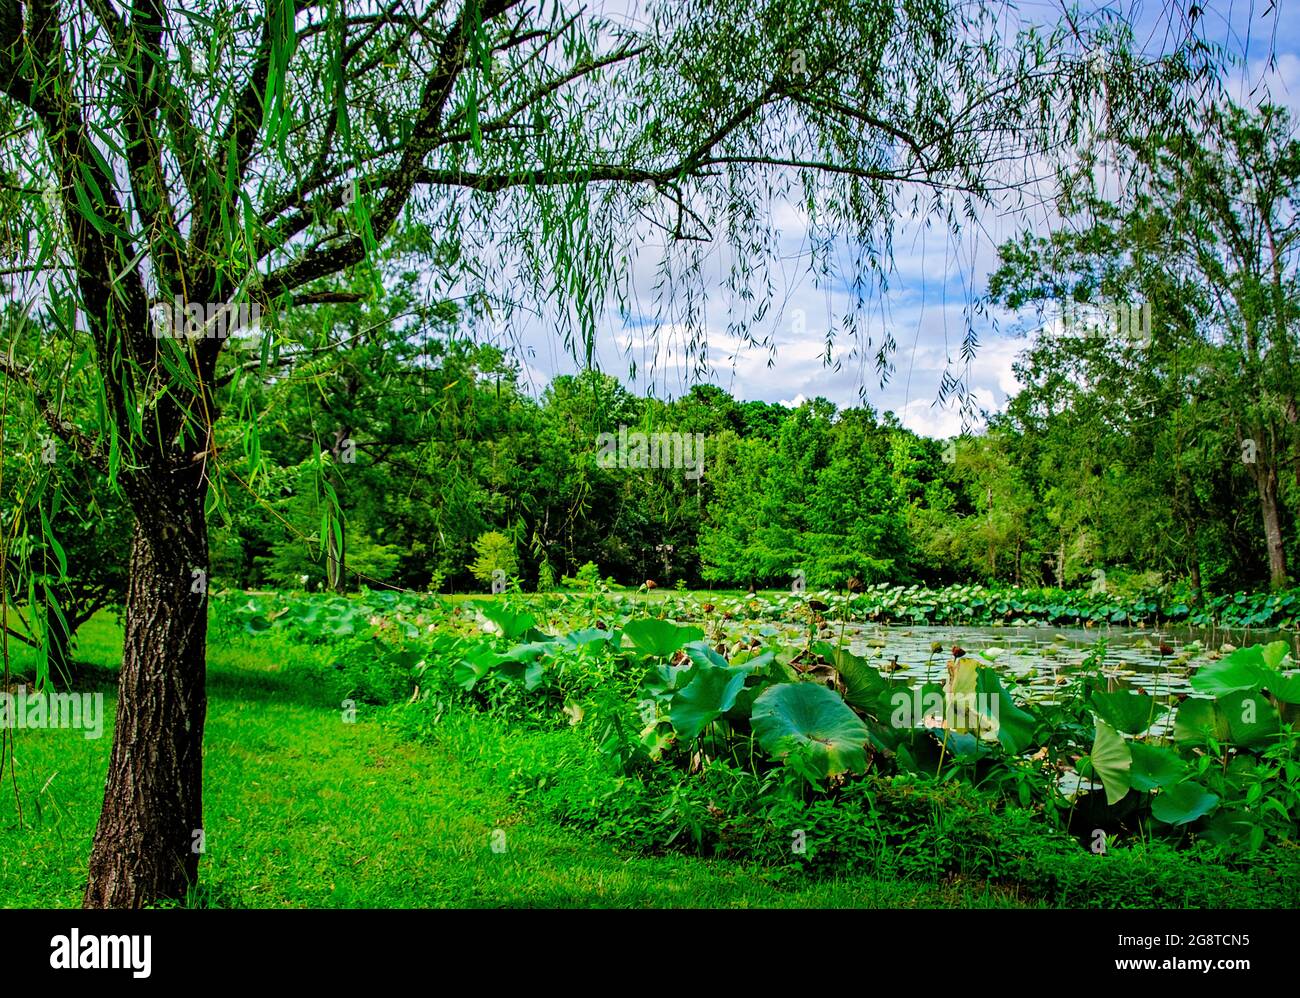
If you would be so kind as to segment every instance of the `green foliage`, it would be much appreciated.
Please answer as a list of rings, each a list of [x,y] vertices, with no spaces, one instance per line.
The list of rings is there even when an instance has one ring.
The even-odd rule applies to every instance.
[[[506,577],[516,576],[518,572],[518,563],[514,543],[501,532],[489,531],[480,535],[474,543],[475,558],[470,567],[471,574],[482,583],[491,582],[499,571]]]
[[[669,719],[677,735],[685,739],[696,739],[705,729],[733,707],[748,675],[747,670],[708,663],[699,663],[690,670],[690,678],[682,687],[674,692],[669,703]]]
[[[835,692],[819,685],[799,683],[772,685],[755,699],[751,721],[755,736],[764,749],[797,771],[816,779],[837,776],[845,772],[862,772],[866,765],[867,727]]]
[[[1033,478],[1052,507],[1032,532],[1015,438],[991,434],[984,459],[942,482],[908,481],[883,459],[906,448],[866,410],[837,413],[820,399],[776,421],[771,410],[698,391],[674,406],[631,398],[595,375],[552,386],[543,406],[518,388],[518,367],[451,327],[508,338],[544,310],[572,358],[589,370],[610,294],[629,312],[625,274],[644,222],[670,233],[657,326],[688,330],[690,354],[705,357],[701,243],[722,240],[735,331],[752,343],[785,258],[771,206],[794,193],[809,226],[865,248],[846,269],[832,240],[815,239],[807,272],[854,289],[843,325],[885,378],[895,341],[871,342],[871,291],[884,288],[901,191],[923,184],[912,214],[959,230],[1004,187],[1003,164],[1089,143],[1109,121],[1178,122],[1190,84],[1216,80],[1216,57],[1190,32],[1169,42],[1169,59],[1134,59],[1131,28],[1108,17],[1039,26],[980,3],[816,4],[803,0],[689,0],[635,23],[564,5],[440,3],[411,18],[347,2],[300,18],[299,5],[161,0],[126,17],[113,5],[4,3],[0,64],[0,263],[9,299],[32,303],[52,337],[7,336],[0,372],[129,506],[135,529],[120,717],[137,720],[176,703],[145,746],[117,746],[104,813],[130,816],[143,786],[171,786],[161,764],[202,752],[209,518],[218,521],[216,576],[231,584],[364,590],[358,603],[253,601],[231,613],[250,632],[283,627],[341,650],[338,669],[363,697],[388,698],[431,670],[491,711],[526,713],[530,697],[570,710],[623,668],[647,671],[614,635],[603,650],[546,636],[525,610],[499,613],[479,649],[440,648],[420,607],[367,589],[510,577],[519,589],[539,565],[600,560],[626,582],[715,570],[768,581],[796,571],[821,586],[981,572],[991,579],[1042,576],[1022,555],[1059,532],[1058,584],[1072,582],[1094,548],[1052,473]],[[592,464],[591,435],[625,412],[648,428],[680,423],[759,439],[772,454],[756,495],[718,505],[718,542],[702,528],[709,485],[666,473],[626,476]],[[139,852],[164,850],[159,823],[141,821],[137,834],[97,837],[90,890],[134,905],[177,894],[198,868],[142,863]],[[0,525],[30,548],[16,558],[36,633],[53,614],[65,641],[75,629],[58,594],[69,576],[68,551],[49,518],[55,502]],[[159,806],[195,817],[204,789],[196,766]],[[267,315],[255,329],[215,336],[214,314],[252,305]],[[909,536],[905,524],[935,526],[934,509],[961,510],[954,537]],[[1200,189],[1240,173],[1207,153],[1197,158]],[[1114,59],[1098,106],[1098,74],[1078,56],[1099,46]],[[1283,378],[1249,379],[1249,398],[1294,397]],[[1230,151],[1250,153],[1250,124],[1227,115]],[[179,310],[207,312],[207,336],[182,335]],[[750,670],[732,708],[772,679]],[[1284,581],[1273,530],[1268,551],[1274,586]],[[457,643],[480,622],[461,614],[450,626]],[[606,593],[591,590],[586,613],[607,612]],[[937,503],[919,512],[907,498],[920,492]],[[0,603],[10,604],[6,547]],[[106,886],[102,869],[132,871]],[[1275,314],[1273,342],[1290,327]],[[1266,153],[1284,144],[1270,127]]]
[[[1237,853],[1204,844],[1183,852],[1157,841],[1116,845],[1099,856],[1062,833],[1046,830],[1032,811],[999,808],[997,800],[966,788],[921,777],[863,777],[832,795],[805,800],[789,797],[764,800],[762,783],[724,762],[712,763],[696,776],[672,782],[661,777],[615,777],[574,760],[563,766],[541,759],[527,762],[513,773],[520,796],[550,818],[594,834],[623,849],[652,854],[684,852],[762,863],[779,869],[837,878],[865,874],[915,884],[965,879],[976,883],[996,883],[1023,899],[1055,905],[1104,909],[1170,907],[1293,907],[1296,878],[1300,873],[1300,851],[1277,847],[1243,861]]]
[[[1300,589],[1263,593],[1236,593],[1207,601],[1202,608],[1192,609],[1175,587],[1164,587],[1122,597],[1098,591],[962,584],[937,589],[918,585],[876,584],[845,594],[827,590],[803,594],[754,594],[742,599],[719,598],[716,605],[736,617],[785,620],[804,614],[810,594],[827,604],[830,617],[879,623],[989,625],[1017,625],[1039,623],[1088,627],[1123,624],[1158,624],[1165,622],[1237,628],[1292,628],[1300,618]],[[698,608],[688,605],[686,611],[698,613]]]
[[[1105,789],[1107,801],[1112,806],[1120,802],[1128,794],[1131,784],[1129,774],[1132,764],[1131,752],[1123,738],[1107,724],[1098,720],[1093,744],[1088,756],[1088,769],[1100,779]]]
[[[1202,687],[1220,692],[1184,699],[1174,710],[1168,735],[1158,723],[1171,705],[1146,694],[1095,685],[1104,652],[1093,655],[1050,704],[1025,701],[999,679],[1001,657],[990,651],[949,663],[947,684],[910,684],[881,674],[874,663],[824,641],[796,654],[782,647],[714,646],[701,640],[701,629],[658,618],[620,616],[611,628],[579,628],[551,636],[537,627],[566,597],[547,602],[518,596],[480,603],[476,617],[431,600],[374,592],[354,600],[331,597],[219,600],[219,619],[253,633],[284,627],[310,641],[344,643],[331,689],[366,702],[393,702],[413,697],[437,712],[463,705],[539,730],[574,729],[615,772],[661,784],[719,765],[732,768],[753,814],[764,814],[784,799],[813,800],[853,783],[871,762],[873,772],[936,779],[992,793],[1007,805],[1037,811],[1046,829],[1078,831],[1074,821],[1115,826],[1141,837],[1186,828],[1194,841],[1220,842],[1250,851],[1297,841],[1300,763],[1290,706],[1268,691],[1289,688],[1290,656],[1284,644],[1253,646],[1205,666]],[[900,694],[905,705],[939,699],[938,725],[898,714]],[[1088,793],[1090,780],[1101,781],[1105,803]],[[969,696],[978,704],[978,717],[963,705]]]
[[[595,583],[580,566],[620,585],[701,583],[789,588],[798,571],[811,587],[909,587],[942,592],[950,582],[1019,591],[1029,619],[1051,619],[1065,591],[1078,619],[1115,622],[1155,618],[1261,627],[1296,620],[1299,590],[1243,594],[1227,589],[1261,582],[1267,574],[1259,547],[1224,530],[1249,518],[1250,487],[1199,454],[1177,466],[1208,469],[1204,479],[1171,478],[1164,462],[1170,444],[1142,436],[1152,421],[1135,412],[1131,429],[1116,428],[1111,414],[1148,370],[1124,358],[1107,360],[1073,341],[1035,345],[1024,358],[1029,384],[985,434],[942,443],[920,437],[866,407],[837,410],[823,399],[799,407],[765,406],[763,421],[745,422],[746,404],[716,389],[669,402],[632,396],[610,376],[556,380],[538,402],[519,387],[515,367],[498,352],[455,339],[416,350],[397,334],[361,347],[345,336],[370,319],[357,313],[318,334],[345,344],[317,374],[353,401],[328,417],[355,435],[355,464],[342,463],[334,437],[303,446],[320,428],[314,395],[293,379],[266,394],[265,455],[258,466],[264,500],[236,496],[215,536],[221,578],[244,586],[326,579],[320,524],[328,497],[318,486],[323,474],[338,494],[348,560],[365,560],[371,543],[391,553],[382,566],[359,566],[356,575],[422,589],[438,571],[454,586],[479,588],[473,545],[486,532],[517,538],[515,573],[525,585],[558,577],[565,586],[589,590]],[[670,469],[606,470],[595,463],[595,438],[620,426],[704,432],[706,476],[695,482]],[[1108,396],[1080,397],[1067,374],[1096,368]],[[1046,423],[1035,414],[1067,390],[1073,407]],[[1214,496],[1214,509],[1172,505],[1202,492]],[[438,329],[447,318],[434,311],[425,322]],[[404,308],[400,288],[387,311]],[[419,401],[406,405],[394,382]],[[372,448],[369,436],[396,442]],[[1201,582],[1187,581],[1195,564]]]
[[[668,621],[650,618],[628,621],[623,630],[624,635],[642,652],[658,658],[665,658],[671,656],[688,643],[704,638],[703,631],[696,627],[678,625]]]
[[[825,907],[843,904],[981,904],[982,890],[903,884],[861,876],[837,882],[776,882],[763,868],[737,869],[720,878],[717,865],[681,855],[637,857],[522,805],[517,792],[525,774],[551,774],[546,787],[579,771],[591,776],[590,755],[575,751],[573,732],[530,733],[479,713],[442,708],[432,699],[376,710],[359,704],[355,723],[341,723],[341,703],[319,685],[331,654],[329,645],[279,630],[254,636],[224,625],[214,634],[209,677],[209,745],[229,747],[208,759],[205,815],[227,831],[209,839],[205,884],[185,901],[186,906],[236,909],[300,907],[654,906]],[[10,906],[73,909],[82,902],[85,852],[93,835],[110,749],[109,738],[85,739],[78,730],[50,730],[24,740],[18,783],[25,817],[20,824],[13,793],[0,796],[0,894]],[[122,636],[110,614],[102,613],[82,627],[79,688],[103,690],[106,723],[112,723]],[[491,835],[499,827],[507,834],[507,854],[490,853]],[[343,843],[357,844],[358,853],[340,858]]]

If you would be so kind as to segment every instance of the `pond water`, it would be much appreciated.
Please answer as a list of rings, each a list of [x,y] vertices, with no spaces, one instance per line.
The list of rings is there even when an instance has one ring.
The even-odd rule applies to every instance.
[[[1063,678],[1082,664],[1101,637],[1107,646],[1100,673],[1112,680],[1114,688],[1130,688],[1160,697],[1196,695],[1188,682],[1195,669],[1241,646],[1281,640],[1290,645],[1294,659],[1300,660],[1300,636],[1297,632],[1172,626],[1160,628],[1061,628],[1039,625],[1005,626],[919,626],[834,623],[820,631],[816,639],[838,643],[842,638],[851,652],[876,662],[884,673],[915,683],[944,680],[952,646],[959,646],[967,655],[976,656],[982,652],[995,656],[992,667],[1013,681],[1019,695],[1031,701],[1048,703],[1055,700]],[[801,645],[808,638],[807,624],[789,623],[748,624],[737,629],[743,635]],[[931,651],[936,642],[943,650]]]

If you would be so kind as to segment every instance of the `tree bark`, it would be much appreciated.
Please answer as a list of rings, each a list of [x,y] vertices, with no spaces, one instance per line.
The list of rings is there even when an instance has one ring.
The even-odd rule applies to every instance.
[[[1270,463],[1260,467],[1256,476],[1265,538],[1268,556],[1271,588],[1283,588],[1287,582],[1287,573],[1285,551],[1281,527],[1278,493],[1278,478],[1276,464]]]
[[[206,705],[205,674],[208,550],[202,485],[180,485],[168,480],[149,490],[150,498],[134,501],[136,516],[131,553],[123,655],[112,747],[103,807],[91,851],[85,908],[136,908],[160,899],[182,900],[197,881],[199,856],[204,847],[202,831],[202,751]]]

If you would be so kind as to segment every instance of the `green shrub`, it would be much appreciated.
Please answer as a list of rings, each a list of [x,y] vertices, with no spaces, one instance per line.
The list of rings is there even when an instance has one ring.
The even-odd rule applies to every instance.
[[[1066,833],[1047,828],[1035,811],[1000,807],[997,799],[961,784],[908,775],[863,777],[808,800],[780,794],[747,771],[723,762],[711,762],[700,773],[670,778],[663,770],[617,777],[578,755],[560,765],[539,755],[523,759],[512,774],[517,794],[554,820],[585,830],[627,850],[652,854],[683,852],[750,862],[818,877],[858,873],[935,883],[956,880],[996,883],[1031,900],[1067,907],[1295,907],[1300,879],[1300,850],[1274,846],[1247,862],[1210,846],[1181,851],[1159,842],[1114,848],[1099,856]]]

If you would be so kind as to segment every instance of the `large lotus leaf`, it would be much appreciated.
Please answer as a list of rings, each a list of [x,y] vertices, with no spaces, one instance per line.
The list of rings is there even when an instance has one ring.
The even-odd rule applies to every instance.
[[[1218,698],[1218,709],[1227,720],[1232,744],[1243,746],[1256,746],[1270,743],[1276,740],[1281,730],[1281,718],[1273,704],[1263,693],[1242,691],[1223,695]]]
[[[1219,797],[1201,785],[1192,781],[1186,781],[1164,789],[1152,800],[1152,815],[1166,824],[1180,825],[1189,823],[1213,810],[1219,802]]]
[[[1135,734],[1144,731],[1167,711],[1168,707],[1149,695],[1130,691],[1121,690],[1112,692],[1094,691],[1090,697],[1090,703],[1096,715],[1121,732]]]
[[[683,688],[672,696],[669,708],[669,717],[674,728],[681,737],[689,739],[695,738],[711,723],[732,707],[745,682],[746,670],[736,668],[697,665],[690,670],[692,676]]]
[[[563,648],[574,651],[585,650],[597,650],[611,641],[611,632],[592,628],[588,628],[575,631],[557,638],[556,643]]]
[[[1276,641],[1260,646],[1261,655],[1267,667],[1272,670],[1278,670],[1283,668],[1290,653],[1290,645],[1285,641]]]
[[[693,675],[691,663],[687,662],[679,665],[665,664],[659,664],[652,667],[646,677],[643,684],[643,690],[655,696],[660,696],[672,694],[687,683]]]
[[[1264,654],[1264,646],[1256,645],[1236,650],[1218,661],[1201,666],[1190,678],[1190,685],[1198,692],[1210,695],[1220,695],[1233,692],[1257,690],[1271,681],[1277,674],[1268,664]]]
[[[558,648],[556,642],[551,640],[533,641],[513,646],[501,655],[503,659],[516,662],[525,662],[533,660],[544,654],[554,654]]]
[[[866,764],[865,748],[869,735],[867,727],[837,693],[819,683],[780,683],[767,689],[755,701],[751,721],[756,738],[766,751],[779,758],[798,751],[816,772],[824,776],[832,776],[847,771],[862,772]]]
[[[1108,804],[1113,805],[1122,800],[1131,788],[1131,776],[1132,756],[1128,745],[1120,734],[1102,720],[1097,719],[1095,737],[1089,759],[1092,770],[1101,781],[1105,790]]]
[[[1193,699],[1189,698],[1181,703],[1176,714],[1173,735],[1175,741],[1196,744],[1204,744],[1211,739],[1221,744],[1230,741],[1231,734],[1227,717],[1214,701],[1203,699]]]
[[[535,618],[529,613],[517,613],[500,603],[480,603],[479,608],[485,618],[497,626],[507,641],[513,641],[535,626]]]
[[[526,690],[531,692],[543,684],[545,677],[545,670],[539,658],[528,659],[507,659],[498,664],[495,668],[496,673],[503,678],[512,682],[522,682]]]
[[[482,645],[467,650],[463,659],[454,665],[452,677],[454,682],[467,691],[472,691],[475,685],[504,659],[488,646]]]
[[[683,649],[692,663],[704,667],[711,667],[726,668],[729,664],[727,660],[712,647],[705,642],[697,641],[685,645]]]
[[[743,667],[752,676],[771,676],[775,679],[774,672],[777,667],[776,655],[774,651],[766,651],[759,654],[753,654],[742,651],[733,656],[729,664],[733,667]]]
[[[1279,671],[1271,676],[1266,684],[1267,690],[1281,702],[1289,704],[1300,704],[1300,674],[1285,677]],[[1277,645],[1283,645],[1285,650],[1284,642],[1277,642],[1266,647],[1266,659],[1268,650],[1273,648]],[[1283,664],[1290,668],[1291,663],[1288,658]],[[1277,661],[1283,661],[1279,657]]]
[[[1002,686],[996,674],[991,668],[978,668],[976,681],[977,703],[982,701],[992,707],[994,716],[990,718],[997,737],[1007,751],[1014,753],[1023,752],[1031,743],[1036,724],[1034,716],[1017,705],[1009,693]]]
[[[881,697],[888,690],[889,684],[875,667],[867,660],[829,642],[819,642],[813,646],[813,651],[827,660],[835,667],[846,690],[845,699],[849,704],[861,710],[874,712],[878,708]]]
[[[1187,773],[1187,763],[1175,752],[1169,749],[1136,741],[1127,744],[1132,758],[1130,774],[1131,786],[1140,791],[1148,791],[1180,782]]]
[[[643,653],[666,659],[688,643],[702,639],[705,633],[699,628],[694,626],[679,625],[670,621],[653,618],[630,620],[623,628],[623,632],[638,650]]]

